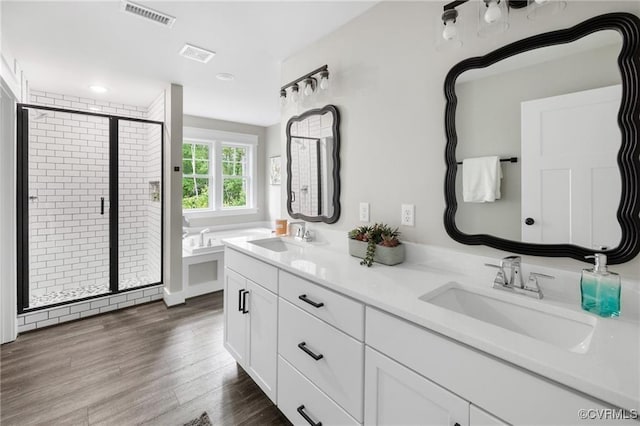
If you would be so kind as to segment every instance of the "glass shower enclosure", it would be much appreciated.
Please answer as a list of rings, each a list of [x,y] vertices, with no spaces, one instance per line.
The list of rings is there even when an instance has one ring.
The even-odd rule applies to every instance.
[[[18,120],[17,145],[18,177],[18,313],[70,303],[162,283],[163,197],[163,122],[33,105],[21,104],[17,106]]]

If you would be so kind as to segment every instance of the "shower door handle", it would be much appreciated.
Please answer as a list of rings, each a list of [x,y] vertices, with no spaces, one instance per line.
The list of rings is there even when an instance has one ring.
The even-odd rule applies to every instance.
[[[100,214],[103,215],[104,215],[104,197],[101,197],[101,203]]]

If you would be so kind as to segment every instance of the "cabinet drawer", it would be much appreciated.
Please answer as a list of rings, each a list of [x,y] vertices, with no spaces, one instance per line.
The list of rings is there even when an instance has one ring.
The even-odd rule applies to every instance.
[[[283,299],[279,297],[279,354],[289,362],[358,421],[362,422],[363,412],[363,377],[364,345],[358,341],[296,307]]]
[[[317,424],[321,422],[324,425],[358,425],[359,423],[350,416],[340,407],[286,361],[282,357],[278,357],[278,407],[294,425],[309,426],[309,421],[303,417],[303,413],[313,422]]]
[[[467,347],[425,329],[372,308],[366,308],[366,344],[376,349],[448,390],[494,414],[510,424],[563,425],[586,424],[599,424],[592,420],[581,422],[578,417],[579,410],[586,408],[611,408],[602,402],[572,391],[537,375],[512,366],[491,356]],[[626,424],[621,420],[618,424]]]
[[[224,263],[226,267],[238,273],[246,278],[259,284],[272,292],[277,294],[278,288],[278,272],[277,268],[273,266],[236,251],[228,248],[225,251]]]
[[[289,273],[281,271],[280,278],[279,295],[298,307],[331,324],[350,335],[361,341],[364,339],[364,305],[346,297]]]

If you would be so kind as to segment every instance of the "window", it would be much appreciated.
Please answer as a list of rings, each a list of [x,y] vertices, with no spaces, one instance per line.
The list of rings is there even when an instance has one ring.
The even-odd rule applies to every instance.
[[[247,184],[249,177],[247,163],[248,156],[247,153],[247,147],[227,145],[223,144],[222,147],[223,200],[222,204],[224,208],[237,207],[247,207]]]
[[[212,150],[210,144],[184,142],[182,151],[183,183],[183,209],[211,209],[210,196],[210,188],[214,180],[212,173],[211,160],[210,154]]]
[[[255,161],[257,137],[252,135],[244,135],[203,129],[185,128],[182,153],[183,181],[183,209],[186,213],[219,214],[239,214],[255,209]]]

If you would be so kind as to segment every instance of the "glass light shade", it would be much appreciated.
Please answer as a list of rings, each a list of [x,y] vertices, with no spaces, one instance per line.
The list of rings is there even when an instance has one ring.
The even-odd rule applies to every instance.
[[[293,103],[297,103],[297,102],[299,99],[299,90],[297,85],[294,85],[291,89],[291,99]]]
[[[500,20],[502,16],[502,12],[499,7],[497,1],[491,1],[488,5],[486,10],[484,14],[484,19],[487,24],[492,24]]]
[[[327,76],[323,76],[321,79],[320,83],[320,87],[323,91],[324,90],[328,89],[329,85],[329,80]]]
[[[478,35],[481,37],[488,37],[499,34],[505,31],[509,28],[509,9],[507,4],[507,0],[484,0],[478,2]]]
[[[462,47],[462,37],[464,33],[464,21],[455,19],[458,15],[456,10],[450,10],[439,16],[437,16],[434,26],[435,31],[433,36],[436,51],[443,52],[456,49]]]
[[[305,79],[305,85],[304,94],[305,96],[309,96],[314,93],[313,82],[311,79],[307,79],[306,81]]]
[[[567,6],[567,2],[563,0],[529,0],[528,8],[527,17],[532,20],[539,19],[544,19],[551,16],[559,13],[563,11]]]
[[[325,90],[329,88],[329,74],[328,70],[327,70],[320,72],[320,81],[319,85],[322,90]]]
[[[456,25],[453,21],[447,21],[444,25],[444,30],[443,28],[442,36],[445,40],[449,41],[452,40],[458,36],[458,31]]]

